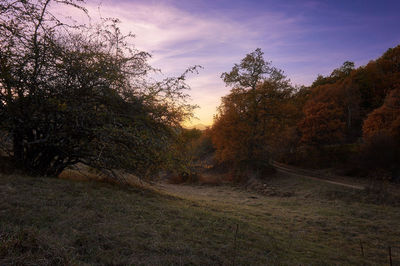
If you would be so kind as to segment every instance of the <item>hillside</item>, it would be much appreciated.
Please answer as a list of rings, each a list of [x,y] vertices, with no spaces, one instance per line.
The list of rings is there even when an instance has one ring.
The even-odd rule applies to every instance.
[[[201,123],[200,123],[186,127],[189,129],[194,129],[203,130],[207,129],[207,126]]]
[[[388,263],[388,246],[392,246],[394,265],[400,262],[399,238],[400,206],[392,206],[387,194],[358,191],[312,180],[283,175],[265,181],[265,194],[255,193],[238,187],[225,185],[215,186],[159,184],[151,189],[137,188],[125,188],[111,184],[43,178],[15,176],[0,176],[0,265],[21,264],[61,265],[72,264],[132,264],[153,265],[180,264],[210,265],[221,264],[225,265],[308,264],[361,264],[372,265]],[[361,254],[360,242],[363,246],[364,258]]]

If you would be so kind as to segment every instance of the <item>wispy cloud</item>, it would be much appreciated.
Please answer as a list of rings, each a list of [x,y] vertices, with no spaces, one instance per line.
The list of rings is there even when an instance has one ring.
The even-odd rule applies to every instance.
[[[155,67],[160,69],[168,76],[181,74],[187,67],[200,64],[204,67],[197,76],[191,76],[188,81],[192,88],[191,94],[194,102],[201,106],[196,114],[203,123],[208,124],[212,122],[212,116],[220,102],[220,98],[229,91],[220,78],[221,73],[230,70],[234,63],[238,63],[244,55],[259,47],[265,52],[265,57],[275,65],[285,70],[295,84],[310,84],[318,73],[326,74],[346,60],[355,60],[348,55],[369,47],[350,46],[344,49],[347,39],[351,39],[351,31],[358,32],[361,24],[351,23],[354,19],[346,20],[347,23],[315,23],[310,18],[318,11],[324,10],[330,14],[335,12],[319,1],[302,1],[289,7],[272,8],[267,4],[258,10],[255,0],[245,4],[246,11],[236,8],[202,9],[194,8],[196,12],[189,11],[173,0],[157,1],[134,0],[130,1],[105,0],[100,6],[97,0],[88,1],[87,7],[91,16],[115,17],[121,20],[121,29],[125,32],[133,32],[136,36],[134,43],[137,49],[149,52],[153,55],[150,63]],[[210,6],[209,3],[201,2],[201,6]],[[62,11],[63,14],[68,13],[67,9]],[[343,17],[351,18],[350,14]],[[321,22],[325,18],[319,18]]]
[[[121,27],[125,32],[130,31],[136,35],[135,44],[138,49],[150,52],[153,56],[151,63],[162,70],[167,75],[176,75],[183,72],[187,67],[199,64],[204,67],[197,76],[191,77],[188,81],[192,88],[191,94],[194,102],[199,105],[200,109],[196,111],[196,116],[204,123],[210,123],[222,96],[230,90],[224,86],[220,78],[222,72],[227,71],[247,53],[262,45],[264,49],[271,49],[277,47],[283,43],[288,34],[295,34],[297,18],[291,17],[286,17],[281,13],[265,12],[262,16],[244,19],[231,13],[227,15],[219,13],[216,17],[215,13],[203,14],[193,14],[170,5],[146,3],[125,2],[120,4],[103,3],[100,10],[102,16],[118,17],[121,21]],[[97,5],[93,3],[89,5],[89,13],[97,12]]]

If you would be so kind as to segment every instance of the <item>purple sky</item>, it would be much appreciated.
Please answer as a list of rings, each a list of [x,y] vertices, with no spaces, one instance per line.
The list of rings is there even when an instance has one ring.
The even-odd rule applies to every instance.
[[[213,115],[220,102],[220,97],[228,93],[230,89],[226,87],[220,78],[221,73],[228,71],[248,53],[259,47],[265,52],[265,58],[284,71],[294,84],[303,85],[310,85],[318,74],[326,75],[347,60],[354,61],[357,67],[365,64],[381,55],[387,49],[400,44],[400,0],[349,0],[345,1],[339,0],[302,1],[298,0],[281,1],[231,0],[167,0],[163,1],[147,0],[103,0],[100,8],[102,16],[119,17],[122,22],[121,27],[126,31],[131,31],[136,34],[136,48],[153,53],[152,65],[162,69],[166,76],[181,74],[187,67],[199,64],[204,67],[198,75],[191,75],[188,81],[192,88],[191,94],[193,101],[201,107],[195,112],[199,120],[193,120],[194,124],[198,123],[211,124]],[[99,0],[87,0],[90,14],[98,13]]]

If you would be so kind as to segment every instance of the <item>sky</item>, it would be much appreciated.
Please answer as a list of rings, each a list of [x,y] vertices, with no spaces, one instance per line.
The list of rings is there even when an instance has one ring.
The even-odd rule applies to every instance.
[[[189,76],[187,82],[191,87],[190,95],[193,103],[200,107],[194,112],[197,119],[191,120],[192,125],[199,123],[210,125],[221,97],[229,93],[230,88],[225,85],[220,77],[223,72],[227,72],[247,54],[258,48],[262,49],[265,60],[272,61],[272,65],[282,69],[294,85],[310,85],[318,74],[328,75],[345,61],[353,61],[357,67],[367,64],[371,60],[376,59],[389,48],[400,44],[400,0],[284,0],[163,0],[87,0],[87,7],[91,16],[100,14],[104,17],[115,17],[121,20],[120,28],[125,32],[130,31],[136,35],[134,43],[137,49],[146,51],[152,54],[150,63],[153,67],[160,68],[165,76],[178,76],[191,66],[200,65],[204,68],[197,73]]]

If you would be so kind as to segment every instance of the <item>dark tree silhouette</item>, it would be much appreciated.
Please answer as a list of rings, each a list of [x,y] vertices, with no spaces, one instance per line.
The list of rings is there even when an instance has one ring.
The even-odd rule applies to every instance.
[[[167,164],[170,143],[174,141],[176,134],[175,127],[180,127],[180,122],[192,114],[193,106],[187,104],[185,75],[196,68],[191,68],[178,78],[170,78],[157,82],[152,81],[148,78],[148,73],[155,70],[146,62],[150,55],[136,50],[129,45],[132,35],[122,35],[118,27],[118,19],[105,19],[98,25],[92,27],[64,23],[65,19],[56,18],[49,10],[49,5],[69,5],[86,12],[80,1],[70,0],[66,1],[48,0],[30,1],[0,1],[0,131],[2,135],[2,148],[14,158],[19,168],[33,175],[58,176],[66,167],[79,162],[113,175],[115,169],[123,169],[142,177],[150,174]]]

